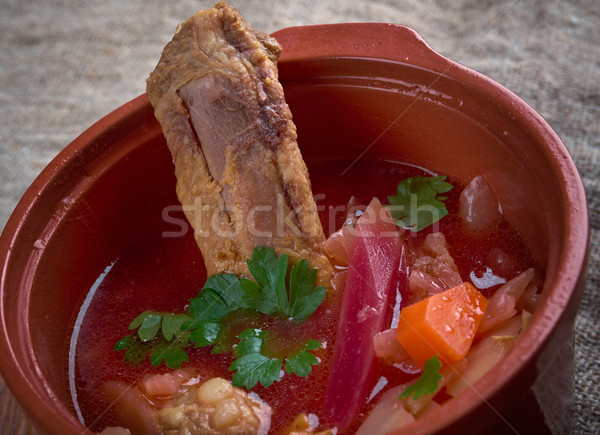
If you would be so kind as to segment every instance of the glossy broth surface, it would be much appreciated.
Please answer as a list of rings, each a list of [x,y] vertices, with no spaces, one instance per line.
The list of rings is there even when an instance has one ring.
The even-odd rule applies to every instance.
[[[123,352],[112,351],[115,343],[127,334],[130,322],[144,310],[182,312],[191,298],[198,294],[206,278],[202,256],[194,240],[192,231],[181,212],[173,211],[166,220],[161,216],[150,216],[143,226],[143,236],[118,257],[101,280],[85,314],[79,332],[73,366],[75,393],[84,423],[93,430],[99,431],[106,427],[126,423],[111,407],[110,401],[102,395],[102,385],[109,380],[119,380],[135,386],[146,373],[161,373],[169,370],[163,365],[155,369],[148,361],[137,367],[123,362]],[[519,272],[534,266],[534,260],[516,230],[504,219],[494,231],[472,235],[463,230],[458,212],[458,199],[463,186],[455,185],[446,203],[450,214],[439,222],[439,230],[445,235],[450,251],[464,280],[476,279],[486,297],[499,285],[491,278],[510,279]],[[388,195],[393,195],[400,180],[417,175],[431,175],[417,167],[393,162],[360,160],[355,163],[339,161],[309,165],[313,190],[326,236],[337,230],[345,219],[345,206],[352,195],[366,205],[374,195],[386,204]],[[267,389],[259,385],[252,390],[273,408],[272,434],[283,430],[297,414],[304,412],[320,416],[327,383],[329,361],[335,338],[342,294],[332,293],[296,334],[321,341],[327,348],[314,352],[321,362],[307,379],[287,375]],[[356,430],[381,393],[387,388],[407,381],[417,375],[407,373],[399,367],[380,365],[371,381],[371,398],[366,398],[364,407],[354,420],[350,432]],[[193,349],[188,347],[189,365],[199,367],[203,379],[218,376],[231,379],[232,374],[227,369],[233,360],[230,354],[212,355],[209,348]],[[414,236],[405,232],[407,246],[418,245],[431,230],[425,230]],[[495,260],[494,254],[499,248],[504,254],[502,265]],[[327,422],[321,419],[322,428],[327,428]]]

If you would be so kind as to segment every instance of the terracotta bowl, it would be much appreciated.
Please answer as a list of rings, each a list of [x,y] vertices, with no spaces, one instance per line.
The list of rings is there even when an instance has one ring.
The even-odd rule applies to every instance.
[[[579,175],[564,145],[544,120],[518,97],[488,78],[436,54],[414,31],[401,26],[382,24],[344,24],[283,29],[274,34],[284,48],[280,63],[280,76],[299,131],[299,143],[308,166],[328,160],[364,158],[407,161],[466,181],[478,174],[486,174],[505,209],[547,271],[543,297],[528,329],[507,357],[471,389],[416,423],[411,432],[508,430],[534,418],[552,394],[568,395],[552,367],[561,358],[563,373],[568,373],[570,338],[583,287],[588,243],[588,215],[585,194]],[[34,182],[17,207],[0,238],[1,279],[0,286],[0,369],[5,381],[36,427],[45,432],[60,434],[82,433],[85,429],[75,415],[70,397],[67,370],[68,345],[76,316],[89,288],[108,264],[140,233],[138,222],[176,202],[173,168],[167,146],[144,94],[100,120],[61,152]]]

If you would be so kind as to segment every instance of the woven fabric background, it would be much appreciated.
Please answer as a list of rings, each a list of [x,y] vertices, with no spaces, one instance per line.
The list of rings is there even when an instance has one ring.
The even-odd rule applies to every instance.
[[[600,251],[600,2],[596,0],[456,0],[452,2],[437,0],[320,0],[271,1],[267,0],[231,0],[255,27],[267,32],[294,25],[366,21],[399,23],[414,28],[435,50],[492,78],[522,97],[550,123],[569,149],[580,171],[588,193],[591,218],[591,249],[588,285],[576,324],[575,338],[576,368],[573,433],[600,433],[600,323]],[[146,78],[155,65],[165,44],[172,36],[177,25],[199,9],[212,6],[213,1],[197,0],[0,0],[0,230],[4,226],[16,204],[27,188],[48,162],[78,135],[101,117],[144,91]],[[0,379],[0,434],[32,433],[32,429]]]

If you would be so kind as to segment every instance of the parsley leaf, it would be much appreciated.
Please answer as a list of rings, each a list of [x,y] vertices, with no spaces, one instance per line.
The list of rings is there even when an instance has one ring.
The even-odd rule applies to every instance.
[[[288,294],[286,287],[286,278],[288,262],[287,255],[283,255],[278,258],[273,248],[259,246],[254,249],[251,259],[247,260],[248,269],[256,281],[245,279],[241,279],[241,287],[245,294],[245,300],[252,308],[266,315],[274,316],[287,313],[289,305]]]
[[[160,329],[162,336],[166,341],[171,341],[174,336],[179,340],[186,341],[188,335],[182,329],[182,325],[192,320],[191,316],[184,314],[177,314],[152,311],[145,311],[134,319],[129,326],[130,330],[138,328],[138,337],[143,342],[148,342],[156,338]],[[131,339],[126,338],[119,341],[115,347],[115,350],[124,350]]]
[[[134,335],[128,335],[117,342],[114,348],[115,351],[119,351],[124,350],[133,345],[136,341]]]
[[[124,360],[136,366],[141,365],[146,358],[146,356],[151,349],[151,345],[147,343],[144,343],[132,336],[134,339],[133,343],[126,349],[124,356]]]
[[[182,330],[182,325],[191,320],[192,320],[189,315],[183,314],[163,313],[162,318],[161,328],[163,336],[167,341],[171,341],[173,337],[184,341],[187,337],[185,331]]]
[[[162,319],[162,314],[154,311],[145,311],[136,317],[131,323],[129,327],[130,331],[139,327],[138,334],[140,339],[144,342],[152,340],[156,335],[160,327]]]
[[[172,369],[177,369],[181,367],[183,362],[188,362],[189,359],[187,354],[183,348],[184,344],[181,342],[169,342],[161,341],[153,345],[150,354],[150,360],[153,366],[158,367],[164,359],[166,366]]]
[[[293,373],[300,377],[306,377],[312,372],[312,365],[319,365],[319,360],[311,353],[307,351],[312,350],[316,350],[321,348],[321,343],[316,340],[310,340],[305,345],[303,349],[295,355],[286,357],[285,366],[285,370],[288,375]]]
[[[150,345],[146,343],[142,343],[140,339],[133,334],[131,334],[118,341],[113,349],[116,351],[126,350],[124,357],[125,361],[134,365],[140,365],[145,359],[148,352],[150,348]]]
[[[191,329],[195,325],[208,322],[215,323],[219,323],[224,316],[240,308],[248,308],[248,306],[244,301],[239,278],[233,274],[217,274],[207,279],[206,283],[198,296],[191,299],[189,310],[194,322],[189,324],[184,324],[184,329]]]
[[[147,355],[150,354],[150,362],[157,367],[163,360],[169,368],[174,369],[181,367],[182,363],[188,361],[188,357],[183,348],[189,345],[189,333],[181,329],[182,324],[190,321],[191,317],[186,314],[177,314],[152,311],[145,311],[136,317],[129,326],[130,331],[139,327],[137,334],[131,334],[118,341],[114,347],[115,351],[125,350],[124,360],[134,365],[139,365],[145,360]]]
[[[247,329],[238,336],[241,340],[234,353],[239,357],[229,366],[229,371],[235,371],[232,381],[233,385],[237,387],[245,386],[246,388],[251,389],[259,382],[265,387],[269,387],[273,382],[280,380],[280,373],[283,361],[279,359],[267,357],[261,353],[262,342],[265,336],[265,332],[259,329]]]
[[[221,324],[217,323],[208,322],[206,323],[199,324],[197,328],[191,332],[190,340],[196,344],[193,346],[197,348],[209,346],[215,344],[217,340],[218,334],[221,328]]]
[[[426,361],[420,377],[412,384],[407,387],[398,398],[401,399],[411,397],[415,400],[419,399],[422,395],[428,394],[432,394],[437,390],[439,383],[442,379],[442,375],[438,373],[442,365],[437,354],[435,356]]]
[[[307,261],[302,259],[295,267],[291,267],[289,283],[289,289],[290,289],[288,310],[285,314],[298,320],[304,320],[311,316],[319,305],[322,303],[326,295],[326,290],[324,286],[319,286],[313,289],[316,280],[317,270],[313,268],[311,269]]]
[[[249,306],[243,300],[244,294],[241,289],[239,278],[233,274],[217,274],[209,278],[198,296],[190,300],[189,310],[191,317],[191,321],[185,323],[180,327],[185,330],[191,331],[190,339],[196,348],[218,344],[222,321],[224,317],[233,312]],[[213,349],[214,353],[222,353],[232,350],[226,346],[222,346],[217,349]]]
[[[235,387],[244,387],[251,389],[259,382],[266,388],[274,382],[280,380],[282,367],[285,360],[285,373],[290,374],[295,374],[300,377],[307,377],[312,371],[312,365],[319,365],[319,360],[309,351],[320,349],[322,344],[316,340],[309,340],[296,354],[286,355],[284,360],[270,357],[264,354],[262,348],[263,342],[268,332],[257,329],[247,329],[238,336],[241,340],[234,353],[237,358],[229,367],[229,371],[235,371],[232,382]]]
[[[304,320],[311,316],[324,299],[326,294],[326,289],[321,286],[314,288],[317,273],[316,269],[311,269],[307,261],[303,259],[295,266],[291,267],[288,284],[286,287],[286,278],[288,267],[288,258],[285,254],[277,258],[275,251],[272,247],[256,247],[251,258],[247,263],[250,271],[257,282],[247,279],[241,279],[241,290],[245,293],[245,300],[251,308],[270,316],[283,316],[300,320]]]
[[[439,195],[449,192],[453,188],[452,184],[446,182],[446,176],[439,176],[425,177],[417,176],[400,181],[397,187],[397,192],[395,196],[388,196],[389,203],[388,207],[397,226],[417,232],[431,225],[449,214],[444,203],[447,197]]]

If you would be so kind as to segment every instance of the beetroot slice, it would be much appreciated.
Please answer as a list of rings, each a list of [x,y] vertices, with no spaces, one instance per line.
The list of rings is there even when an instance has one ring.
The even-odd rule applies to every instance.
[[[366,211],[358,220],[343,298],[339,324],[336,337],[330,375],[326,393],[325,414],[329,423],[338,427],[339,431],[344,431],[365,400],[373,377],[374,359],[373,336],[389,326],[389,314],[392,310],[397,289],[403,294],[404,289],[398,287],[400,282],[406,284],[406,267],[403,243],[399,232],[387,210],[375,197]]]

